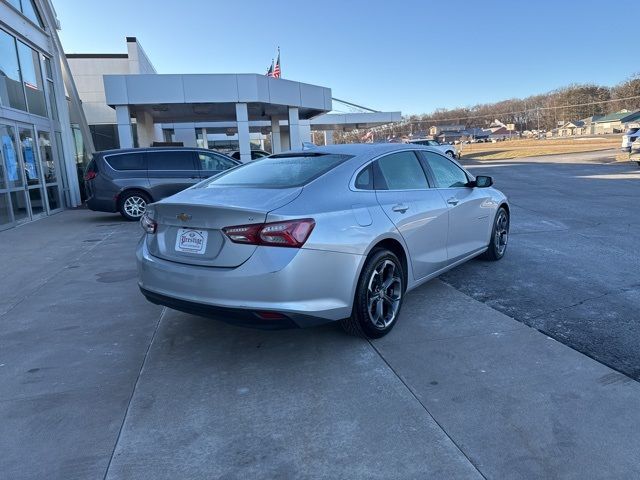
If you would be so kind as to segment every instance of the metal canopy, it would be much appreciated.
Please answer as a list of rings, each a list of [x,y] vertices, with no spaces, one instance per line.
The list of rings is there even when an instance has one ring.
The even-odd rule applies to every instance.
[[[172,122],[232,121],[236,119],[235,104],[246,103],[249,121],[269,120],[274,117],[286,117],[289,107],[297,107],[299,119],[311,119],[332,109],[331,89],[324,87],[286,80],[267,77],[256,74],[137,74],[133,75],[104,75],[106,103],[113,107],[127,105],[134,112],[142,110],[149,113],[157,123]]]

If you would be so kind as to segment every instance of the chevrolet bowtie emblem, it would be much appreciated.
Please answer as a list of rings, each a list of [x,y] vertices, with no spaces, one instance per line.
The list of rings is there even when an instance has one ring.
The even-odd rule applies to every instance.
[[[181,213],[175,216],[181,221],[185,222],[191,219],[192,217],[192,215],[184,213]]]

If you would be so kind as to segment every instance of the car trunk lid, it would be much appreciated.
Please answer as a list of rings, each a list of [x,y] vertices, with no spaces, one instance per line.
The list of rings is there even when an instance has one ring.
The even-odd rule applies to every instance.
[[[156,257],[180,263],[205,266],[233,268],[239,266],[251,257],[257,247],[252,245],[233,243],[221,232],[224,227],[265,222],[268,213],[287,204],[296,198],[302,192],[302,187],[277,189],[220,186],[214,187],[188,189],[151,206],[153,217],[158,225],[156,234],[147,236],[147,243],[150,253]]]

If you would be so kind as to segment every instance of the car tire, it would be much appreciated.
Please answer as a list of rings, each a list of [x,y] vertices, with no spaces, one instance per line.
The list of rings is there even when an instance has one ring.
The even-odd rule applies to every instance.
[[[377,249],[372,251],[363,268],[358,281],[352,313],[350,317],[341,321],[343,329],[349,334],[368,338],[380,338],[389,333],[397,322],[406,288],[404,271],[402,263],[394,253],[386,249]]]
[[[122,216],[127,220],[132,221],[136,221],[140,219],[146,210],[146,207],[151,201],[150,197],[145,193],[140,191],[132,191],[126,192],[120,196],[119,203],[119,210]]]
[[[455,152],[450,150],[449,150],[444,154],[450,158],[455,159]]]
[[[510,222],[510,217],[508,212],[505,207],[500,207],[498,210],[494,219],[489,245],[487,250],[482,256],[485,260],[494,261],[500,260],[505,255],[508,241]]]

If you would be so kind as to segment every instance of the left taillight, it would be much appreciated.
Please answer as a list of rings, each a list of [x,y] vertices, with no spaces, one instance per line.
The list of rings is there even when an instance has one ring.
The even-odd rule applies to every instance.
[[[155,234],[157,230],[157,222],[151,218],[145,213],[141,218],[140,220],[140,224],[145,233],[150,234]]]
[[[256,224],[233,226],[223,228],[223,232],[232,242],[236,243],[297,248],[302,247],[309,237],[315,226],[315,220],[306,218],[308,219],[302,219],[262,224]]]

